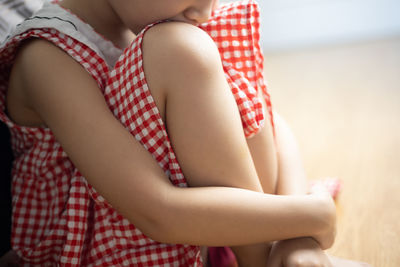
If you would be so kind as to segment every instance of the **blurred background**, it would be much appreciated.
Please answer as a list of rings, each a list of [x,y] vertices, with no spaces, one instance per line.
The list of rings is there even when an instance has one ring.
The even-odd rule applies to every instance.
[[[288,122],[297,138],[303,157],[305,168],[310,179],[331,176],[341,178],[344,187],[337,200],[338,222],[338,232],[335,245],[328,251],[333,255],[367,262],[377,267],[391,267],[400,266],[400,82],[400,0],[259,0],[262,16],[262,44],[265,54],[265,75],[275,108]]]
[[[400,0],[281,0],[277,1],[271,0],[259,0],[262,11],[262,43],[266,51],[278,51],[314,47],[323,45],[342,44],[361,41],[372,40],[400,36]]]

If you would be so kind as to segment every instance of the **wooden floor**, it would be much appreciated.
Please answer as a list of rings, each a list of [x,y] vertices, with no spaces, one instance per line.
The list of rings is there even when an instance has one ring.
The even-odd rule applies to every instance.
[[[287,120],[298,139],[302,152],[307,173],[312,178],[335,176],[343,180],[344,186],[337,203],[338,217],[338,232],[335,245],[329,251],[332,255],[364,261],[376,267],[400,267],[400,41],[400,37],[385,40],[342,46],[320,48],[298,51],[265,54],[266,61],[265,72],[275,108]]]

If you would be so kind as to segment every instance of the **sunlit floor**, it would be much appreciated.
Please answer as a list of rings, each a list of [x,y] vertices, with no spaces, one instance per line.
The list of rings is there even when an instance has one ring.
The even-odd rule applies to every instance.
[[[343,180],[344,186],[338,200],[338,232],[336,242],[329,252],[334,255],[368,262],[376,267],[400,267],[400,41],[400,37],[385,40],[297,51],[265,54],[266,62],[265,71],[273,102],[277,111],[287,120],[298,139],[302,152],[307,173],[311,179],[326,176],[336,176]]]

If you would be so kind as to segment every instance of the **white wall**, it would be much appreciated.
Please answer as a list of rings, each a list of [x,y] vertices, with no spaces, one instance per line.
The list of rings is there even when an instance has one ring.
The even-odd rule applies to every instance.
[[[270,51],[329,44],[353,42],[362,40],[382,38],[392,36],[400,36],[400,0],[258,0],[262,10],[262,27],[263,45],[265,49]]]
[[[264,49],[268,51],[283,50],[330,44],[344,43],[389,37],[394,36],[400,36],[400,0],[258,0],[262,10],[262,41]],[[222,2],[235,1],[233,0],[222,0]]]

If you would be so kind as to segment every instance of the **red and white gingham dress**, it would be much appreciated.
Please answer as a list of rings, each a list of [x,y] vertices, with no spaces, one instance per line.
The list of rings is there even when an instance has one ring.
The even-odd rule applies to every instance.
[[[134,42],[125,51],[111,71],[100,54],[92,47],[72,37],[69,32],[65,33],[47,27],[29,30],[9,38],[6,44],[0,48],[0,119],[9,126],[12,136],[12,145],[15,156],[12,186],[13,202],[12,247],[22,259],[25,265],[50,266],[58,265],[67,266],[202,266],[199,248],[194,246],[162,244],[154,241],[144,235],[111,207],[88,183],[70,161],[49,128],[19,126],[8,118],[5,111],[5,99],[10,71],[18,44],[24,39],[36,37],[48,40],[65,51],[85,68],[97,82],[111,110],[130,132],[156,159],[174,185],[183,187],[187,185],[170,143],[163,123],[147,85],[143,68],[141,45],[143,36],[149,26],[140,33]],[[262,127],[264,120],[262,106],[256,94],[260,89],[265,96],[272,124],[271,106],[263,77],[263,59],[259,45],[259,13],[257,5],[252,1],[243,1],[225,5],[215,11],[210,21],[200,26],[204,30],[215,40],[220,51],[227,79],[237,102],[242,119],[245,135],[250,138]]]

